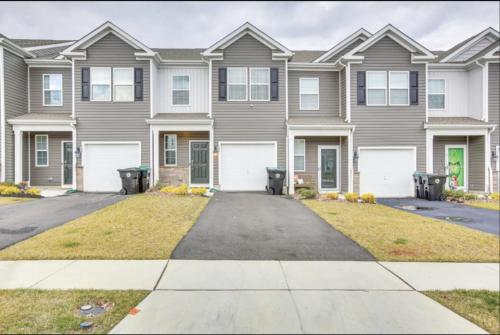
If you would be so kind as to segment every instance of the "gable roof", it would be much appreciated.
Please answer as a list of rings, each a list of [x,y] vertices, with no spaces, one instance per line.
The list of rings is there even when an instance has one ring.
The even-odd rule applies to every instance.
[[[409,37],[401,31],[390,24],[381,29],[362,43],[353,49],[344,56],[345,59],[350,60],[361,60],[365,57],[356,54],[366,50],[385,37],[389,37],[412,53],[412,60],[421,60],[428,61],[437,57],[432,52],[416,41]]]
[[[364,41],[373,35],[365,29],[361,28],[341,41],[335,45],[329,50],[313,61],[315,63],[327,61],[330,57],[334,55],[338,52],[352,44],[354,42],[360,39]]]
[[[143,56],[150,57],[155,56],[155,52],[114,24],[108,21],[83,37],[61,52],[62,55],[67,56],[85,56],[85,52],[78,51],[81,49],[85,49],[107,35],[111,33],[118,37],[138,51],[134,54],[137,56]]]
[[[201,54],[205,48],[153,48],[152,50],[158,53],[163,60],[169,60],[190,61],[201,61],[202,59]]]
[[[73,41],[69,40],[65,40],[43,39],[11,39],[14,43],[24,48],[29,48],[44,47],[48,45],[58,45],[73,42]]]
[[[30,58],[34,58],[36,56],[32,53],[24,49],[17,44],[13,42],[8,38],[4,35],[2,34],[0,37],[0,46],[3,46],[7,50],[23,58],[26,57]]]
[[[490,34],[491,34],[499,38],[499,32],[490,27],[477,34],[472,36],[456,45],[450,49],[440,56],[439,62],[446,62],[452,59],[456,56],[472,46],[483,38]]]
[[[215,43],[206,50],[202,52],[202,56],[207,57],[219,57],[223,55],[215,51],[219,49],[224,49],[238,40],[242,37],[248,34],[250,35],[269,48],[273,50],[278,50],[280,53],[275,53],[273,52],[273,56],[289,57],[293,56],[293,52],[247,21],[246,23],[241,26],[220,40]]]
[[[290,60],[290,62],[308,63],[312,62],[320,56],[326,52],[326,50],[293,50],[294,54]]]

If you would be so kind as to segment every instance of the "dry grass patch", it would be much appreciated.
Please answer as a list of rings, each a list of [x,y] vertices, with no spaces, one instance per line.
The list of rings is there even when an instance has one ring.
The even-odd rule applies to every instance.
[[[455,290],[453,291],[432,291],[424,292],[426,295],[465,318],[486,330],[492,334],[500,334],[500,292],[477,290]]]
[[[27,240],[14,245],[0,252],[0,259],[18,260],[24,259],[168,259],[174,249],[196,221],[209,200],[203,197],[181,196],[169,195],[158,193],[148,193],[134,196],[58,227],[54,228]]]
[[[24,202],[29,201],[33,200],[29,198],[25,198],[7,197],[0,197],[0,206],[7,205]]]
[[[500,240],[498,236],[477,231],[460,226],[406,212],[381,205],[318,201],[314,200],[303,200],[304,203],[334,227],[364,247],[379,260],[386,261],[406,261],[499,262]]]
[[[467,205],[475,207],[493,210],[500,211],[500,201],[467,201],[466,204]]]
[[[149,291],[110,291],[76,290],[63,291],[51,290],[44,291],[38,290],[0,290],[0,334],[37,334],[44,333],[49,334],[60,333],[66,333],[104,334],[108,332],[127,315],[128,311],[146,297]],[[102,303],[108,302],[114,305],[110,310],[98,316],[88,318],[78,315],[78,309],[81,305]],[[84,331],[80,330],[80,322],[91,321],[95,324],[90,330]]]

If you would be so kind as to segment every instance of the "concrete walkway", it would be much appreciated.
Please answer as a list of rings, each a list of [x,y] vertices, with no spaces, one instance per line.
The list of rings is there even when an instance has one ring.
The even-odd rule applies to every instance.
[[[111,333],[486,333],[478,327],[417,291],[422,290],[480,289],[499,290],[499,264],[429,263],[408,263],[337,261],[198,261],[194,260],[110,261],[79,260],[75,261],[0,261],[0,289],[28,288],[41,289],[143,289],[152,291],[138,306],[140,313],[126,316]]]

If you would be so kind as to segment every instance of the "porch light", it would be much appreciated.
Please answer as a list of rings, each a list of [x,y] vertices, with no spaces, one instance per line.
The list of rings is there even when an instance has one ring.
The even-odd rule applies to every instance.
[[[75,155],[77,159],[80,159],[81,157],[81,151],[80,147],[77,147],[75,151]]]
[[[357,161],[359,157],[358,152],[356,151],[354,151],[353,158],[354,161]]]
[[[217,144],[214,144],[213,155],[215,157],[219,156],[218,155],[218,148]]]
[[[497,154],[495,150],[492,150],[491,153],[491,159],[494,160],[498,159],[498,158]]]

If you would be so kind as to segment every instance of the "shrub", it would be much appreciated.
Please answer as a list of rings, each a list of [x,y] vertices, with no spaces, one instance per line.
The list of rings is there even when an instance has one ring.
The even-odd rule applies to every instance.
[[[193,195],[197,195],[202,196],[207,192],[207,188],[203,187],[193,187],[195,188],[191,188],[191,194]]]
[[[160,192],[165,193],[173,193],[173,191],[176,187],[172,185],[167,185],[169,186],[163,186],[160,190]]]
[[[443,193],[448,200],[461,200],[465,199],[466,195],[464,191],[462,190],[445,190]]]
[[[345,199],[349,202],[357,202],[359,197],[357,193],[353,192],[347,192],[345,195]]]
[[[376,199],[374,195],[375,194],[370,193],[366,193],[361,195],[361,200],[362,198],[363,203],[375,204],[376,203]]]
[[[188,188],[187,184],[182,184],[173,189],[173,193],[177,195],[184,195],[188,194]]]
[[[21,190],[15,186],[8,186],[4,188],[3,189],[1,192],[2,195],[17,195],[21,193]]]
[[[301,199],[311,199],[315,198],[317,194],[316,193],[314,190],[308,189],[301,189],[297,192],[300,194]]]
[[[499,192],[495,192],[493,193],[488,197],[492,200],[494,200],[499,201],[500,199],[500,194]]]
[[[329,192],[327,193],[326,193],[325,197],[330,200],[338,200],[339,196],[338,192]]]
[[[467,200],[477,200],[478,198],[479,197],[475,194],[471,193],[465,193],[464,195],[464,199]]]
[[[34,188],[30,188],[25,191],[25,194],[28,195],[36,197],[40,197],[41,195],[41,191],[38,189]]]

